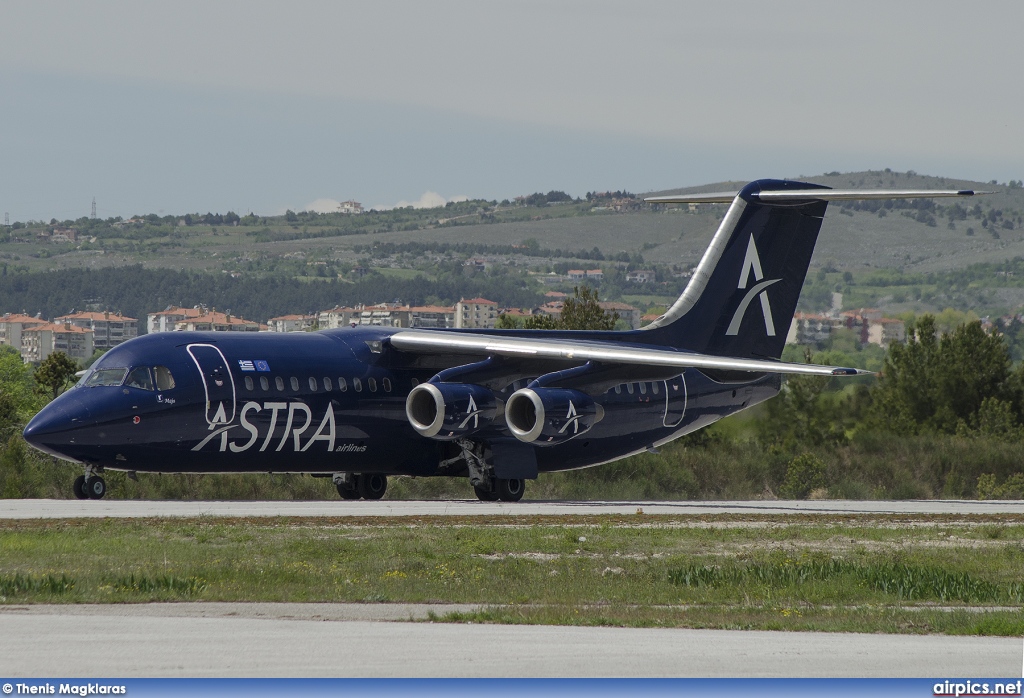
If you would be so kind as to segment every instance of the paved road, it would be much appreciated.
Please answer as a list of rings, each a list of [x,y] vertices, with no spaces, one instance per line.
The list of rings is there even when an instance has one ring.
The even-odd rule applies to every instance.
[[[299,502],[289,501],[255,502],[101,500],[0,500],[0,518],[11,519],[42,518],[119,518],[215,516],[233,517],[398,516],[564,515],[634,514],[641,510],[647,514],[694,515],[721,514],[822,515],[861,514],[1001,514],[1024,515],[1024,501],[925,500],[915,501],[780,501],[662,502],[638,501],[600,502],[550,502],[488,503],[477,501],[327,501]]]
[[[321,604],[146,604],[106,606],[0,606],[0,671],[8,676],[139,677],[183,676],[202,677],[269,676],[386,677],[587,677],[736,676],[759,677],[1016,677],[1021,670],[1022,643],[1020,638],[1000,638],[723,631],[711,630],[601,628],[410,623],[334,619],[393,616],[386,606]],[[403,617],[422,617],[428,607],[405,605],[398,610]]]

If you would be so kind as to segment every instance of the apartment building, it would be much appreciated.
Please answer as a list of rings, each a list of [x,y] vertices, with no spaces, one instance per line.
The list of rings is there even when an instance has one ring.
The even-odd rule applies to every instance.
[[[67,324],[92,331],[95,349],[107,350],[138,335],[138,322],[136,318],[132,318],[109,312],[78,312],[54,318],[54,324],[60,325]]]
[[[22,345],[22,337],[24,329],[49,323],[39,317],[34,317],[23,314],[16,314],[6,313],[0,320],[0,344],[9,346],[20,352]]]
[[[269,319],[267,325],[270,332],[285,332],[308,331],[312,328],[314,322],[318,316],[311,315],[289,314]]]
[[[44,360],[54,352],[61,351],[74,360],[83,361],[90,359],[95,351],[93,330],[66,323],[62,324],[46,323],[25,328],[22,332],[21,354],[23,361],[36,363]]]
[[[196,318],[204,315],[209,311],[203,306],[196,306],[191,308],[187,308],[174,306],[168,306],[165,310],[155,313],[151,313],[147,315],[147,333],[175,331],[177,323],[192,318]]]
[[[459,300],[455,307],[456,328],[494,328],[497,320],[498,310],[496,302],[481,298]]]
[[[243,319],[227,313],[212,311],[203,315],[184,319],[176,323],[175,331],[204,331],[227,332],[251,332],[266,331],[268,327],[257,322]]]

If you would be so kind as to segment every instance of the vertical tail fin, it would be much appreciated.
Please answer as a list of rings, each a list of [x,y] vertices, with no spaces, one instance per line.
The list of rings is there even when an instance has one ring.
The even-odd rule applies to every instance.
[[[744,187],[732,200],[732,204],[682,295],[666,313],[646,328],[654,342],[703,353],[746,358],[779,358],[781,354],[827,206],[827,201],[811,198],[779,201],[761,201],[759,194],[770,191],[804,191],[828,188],[805,183],[777,180],[759,180]],[[703,201],[725,201],[729,195],[705,196]]]
[[[749,183],[738,193],[656,197],[645,199],[653,203],[732,203],[684,292],[666,313],[645,329],[652,343],[716,355],[743,358],[780,358],[829,200],[903,199],[961,197],[991,193],[968,190],[835,190],[819,185],[792,181],[767,179]]]

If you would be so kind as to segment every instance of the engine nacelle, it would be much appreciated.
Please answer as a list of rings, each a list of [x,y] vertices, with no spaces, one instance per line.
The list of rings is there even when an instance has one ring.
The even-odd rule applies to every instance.
[[[423,436],[440,440],[454,440],[469,435],[490,425],[498,414],[498,401],[491,390],[479,385],[440,382],[419,384],[408,394],[406,405],[406,414],[411,425]]]
[[[557,445],[585,433],[604,416],[604,409],[589,396],[578,391],[558,388],[525,388],[514,392],[506,404],[505,415],[507,425],[512,434],[521,441],[539,446]]]

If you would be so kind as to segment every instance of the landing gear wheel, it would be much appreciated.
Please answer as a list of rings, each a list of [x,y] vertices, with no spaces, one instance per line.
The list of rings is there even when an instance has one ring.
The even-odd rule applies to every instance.
[[[89,498],[89,496],[85,489],[85,484],[86,480],[84,475],[80,475],[73,481],[73,491],[76,498],[82,500]]]
[[[357,483],[357,489],[360,496],[367,500],[380,500],[384,495],[387,488],[387,479],[385,475],[377,474],[363,474],[358,476]]]
[[[343,483],[339,483],[336,487],[338,492],[342,499],[349,500],[356,500],[360,498],[360,494],[354,486]]]
[[[497,496],[502,501],[513,502],[521,500],[525,491],[525,480],[517,478],[504,479],[499,478],[495,480]]]
[[[495,490],[489,490],[482,486],[474,486],[475,493],[478,499],[482,501],[497,501],[499,498],[499,493]]]
[[[90,499],[100,499],[106,494],[106,485],[104,479],[98,476],[94,476],[85,481],[84,485],[84,489]]]

